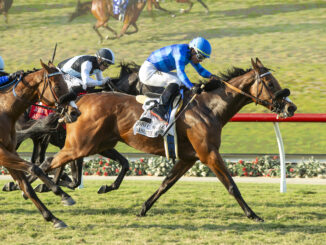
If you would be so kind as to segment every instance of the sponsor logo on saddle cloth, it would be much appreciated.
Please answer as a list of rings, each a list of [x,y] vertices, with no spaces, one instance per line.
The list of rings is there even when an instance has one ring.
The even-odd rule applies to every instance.
[[[158,102],[160,98],[150,98],[143,95],[137,95],[136,98],[137,102],[141,103],[144,111],[140,117],[140,119],[134,124],[133,129],[134,135],[139,134],[149,137],[154,138],[164,134],[166,130],[169,126],[174,121],[176,113],[178,112],[182,105],[182,96],[178,95],[170,106],[167,117],[168,119],[168,125],[160,121],[154,116],[149,112]],[[175,122],[164,137],[164,144],[166,156],[168,158],[178,158],[177,143],[176,126]]]
[[[35,120],[41,119],[53,113],[54,113],[54,111],[50,109],[43,108],[35,105],[32,105],[31,108],[29,115],[29,118]],[[45,104],[42,104],[42,102],[39,102],[38,104],[46,106]]]

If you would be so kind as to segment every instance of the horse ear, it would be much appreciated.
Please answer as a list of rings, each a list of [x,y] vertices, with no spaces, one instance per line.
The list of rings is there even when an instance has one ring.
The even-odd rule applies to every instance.
[[[49,67],[44,63],[43,62],[41,58],[40,60],[41,65],[48,73],[49,71]]]
[[[259,67],[264,67],[261,61],[260,61],[258,57],[256,57],[256,63],[258,66]]]
[[[254,69],[257,70],[258,70],[258,67],[254,60],[251,58],[251,62]]]

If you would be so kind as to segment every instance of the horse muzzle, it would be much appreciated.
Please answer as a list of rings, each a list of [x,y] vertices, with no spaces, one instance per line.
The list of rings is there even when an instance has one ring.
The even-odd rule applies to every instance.
[[[272,111],[278,114],[281,118],[285,118],[290,117],[294,115],[294,113],[297,109],[296,105],[293,103],[292,102],[288,97],[290,94],[290,90],[288,89],[283,89],[275,93],[275,98],[274,98],[272,103],[273,105]]]

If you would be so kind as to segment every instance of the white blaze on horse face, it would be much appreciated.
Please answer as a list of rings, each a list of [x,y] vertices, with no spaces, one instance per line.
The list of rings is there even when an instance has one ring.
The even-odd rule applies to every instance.
[[[291,103],[293,102],[287,97],[286,96],[285,100]]]

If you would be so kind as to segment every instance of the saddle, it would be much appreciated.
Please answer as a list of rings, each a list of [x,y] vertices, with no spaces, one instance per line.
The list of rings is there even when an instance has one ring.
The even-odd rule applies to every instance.
[[[163,135],[164,142],[165,152],[167,159],[171,158],[174,160],[179,158],[178,154],[178,150],[176,128],[175,122],[172,127],[168,126],[173,122],[174,122],[175,116],[182,106],[183,102],[183,89],[181,94],[177,95],[169,107],[168,114],[168,125],[163,123],[150,113],[150,110],[157,104],[159,100],[160,94],[152,93],[146,93],[146,95],[140,95],[136,96],[136,101],[141,104],[144,111],[140,118],[134,125],[133,129],[134,135],[139,134],[149,137],[154,138]],[[167,133],[165,133],[168,127],[170,127]]]

